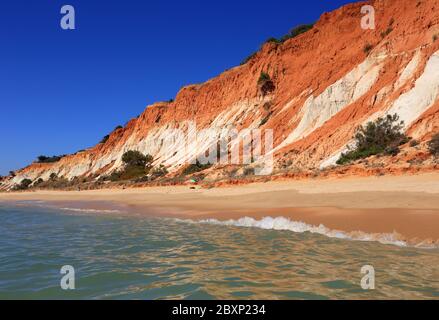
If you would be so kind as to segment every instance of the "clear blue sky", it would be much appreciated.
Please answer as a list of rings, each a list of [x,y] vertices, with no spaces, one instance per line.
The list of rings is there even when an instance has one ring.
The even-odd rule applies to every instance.
[[[252,0],[177,0],[173,1],[99,0],[45,0],[31,1],[2,1],[0,13],[0,104],[1,112],[0,135],[0,175],[24,166],[41,154],[54,155],[70,153],[92,146],[115,127],[140,114],[148,104],[173,98],[183,85],[202,82],[239,63],[245,57],[258,49],[261,43],[272,36],[279,37],[298,24],[314,22],[324,11],[330,11],[354,0],[309,0],[305,1],[281,0],[260,1]],[[76,12],[76,30],[61,30],[59,23],[61,18],[60,9],[64,4],[74,5]]]

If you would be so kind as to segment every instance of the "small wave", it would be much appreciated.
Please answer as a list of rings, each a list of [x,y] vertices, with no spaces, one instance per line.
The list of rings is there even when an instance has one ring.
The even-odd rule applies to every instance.
[[[215,219],[206,219],[197,221],[185,219],[186,220],[178,219],[176,220],[195,223],[219,225],[225,226],[246,227],[252,227],[269,230],[290,231],[297,233],[304,233],[306,232],[323,235],[328,237],[347,240],[362,241],[370,242],[375,241],[383,244],[394,245],[401,247],[408,247],[409,245],[407,241],[398,233],[368,233],[360,231],[348,232],[330,229],[321,224],[317,226],[308,224],[300,221],[294,221],[284,217],[264,217],[263,219],[259,220],[249,217],[244,217],[239,219],[222,221]],[[429,244],[421,244],[414,246],[426,248],[432,248],[436,246]]]
[[[121,213],[121,211],[119,210],[101,209],[96,209],[80,208],[76,208],[62,207],[59,209],[66,211],[80,212],[91,213]]]

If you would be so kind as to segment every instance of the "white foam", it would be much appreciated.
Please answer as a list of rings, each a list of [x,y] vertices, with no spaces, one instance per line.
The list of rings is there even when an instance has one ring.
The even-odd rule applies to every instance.
[[[121,211],[119,210],[112,210],[106,209],[108,210],[102,209],[95,209],[81,208],[77,208],[61,207],[63,208],[58,208],[65,211],[81,212],[92,213],[121,213]]]
[[[284,217],[265,217],[259,220],[249,217],[244,217],[239,219],[222,221],[215,219],[208,219],[196,221],[192,220],[186,220],[177,219],[178,221],[185,222],[220,225],[226,226],[247,227],[247,228],[251,227],[269,230],[278,230],[291,231],[297,233],[302,233],[309,232],[314,234],[318,234],[333,238],[348,240],[363,241],[376,241],[383,244],[389,244],[404,247],[408,247],[406,241],[402,240],[400,235],[396,233],[376,234],[371,234],[360,231],[352,232],[347,232],[336,230],[332,230],[321,224],[318,226],[311,225],[300,221],[294,221]]]

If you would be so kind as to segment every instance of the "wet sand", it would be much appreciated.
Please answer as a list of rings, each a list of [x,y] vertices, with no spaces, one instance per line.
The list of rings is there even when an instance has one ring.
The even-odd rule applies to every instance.
[[[259,219],[267,216],[274,217],[281,216],[314,225],[322,224],[331,229],[349,232],[361,231],[369,233],[399,233],[404,239],[426,240],[432,242],[439,240],[439,172],[412,176],[392,176],[357,178],[317,179],[294,181],[278,181],[209,189],[198,188],[194,190],[187,186],[157,187],[133,189],[116,189],[85,191],[42,191],[19,193],[0,193],[0,201],[42,200],[60,204],[86,202],[90,205],[100,208],[109,203],[123,205],[132,212],[194,219],[215,218],[219,220],[236,219],[247,216]]]

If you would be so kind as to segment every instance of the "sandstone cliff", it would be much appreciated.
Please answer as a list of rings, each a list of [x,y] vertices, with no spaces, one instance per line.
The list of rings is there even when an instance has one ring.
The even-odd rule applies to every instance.
[[[198,131],[204,128],[250,128],[273,129],[275,168],[316,169],[334,165],[341,152],[345,150],[358,126],[383,115],[397,113],[404,122],[406,133],[422,142],[439,130],[439,38],[439,2],[435,0],[376,0],[347,5],[330,13],[324,13],[311,30],[282,43],[267,42],[247,63],[229,70],[205,83],[182,88],[173,102],[155,104],[147,107],[139,117],[111,133],[107,141],[83,152],[67,156],[55,163],[33,164],[17,172],[15,177],[4,180],[1,188],[8,188],[26,178],[47,180],[52,173],[71,179],[75,177],[107,175],[122,165],[121,154],[132,149],[153,155],[157,164],[164,163],[172,173],[179,169],[179,164],[205,150],[212,142],[208,136],[202,138],[202,143],[188,153],[183,151],[179,141],[163,143],[163,135],[170,127],[191,130],[190,123],[194,122]],[[361,6],[371,4],[376,10],[376,30],[362,30],[360,23],[362,17]],[[257,84],[261,72],[269,73],[274,85],[274,90],[263,96]],[[410,155],[408,151],[396,157],[401,159]],[[416,158],[423,152],[412,151]]]

